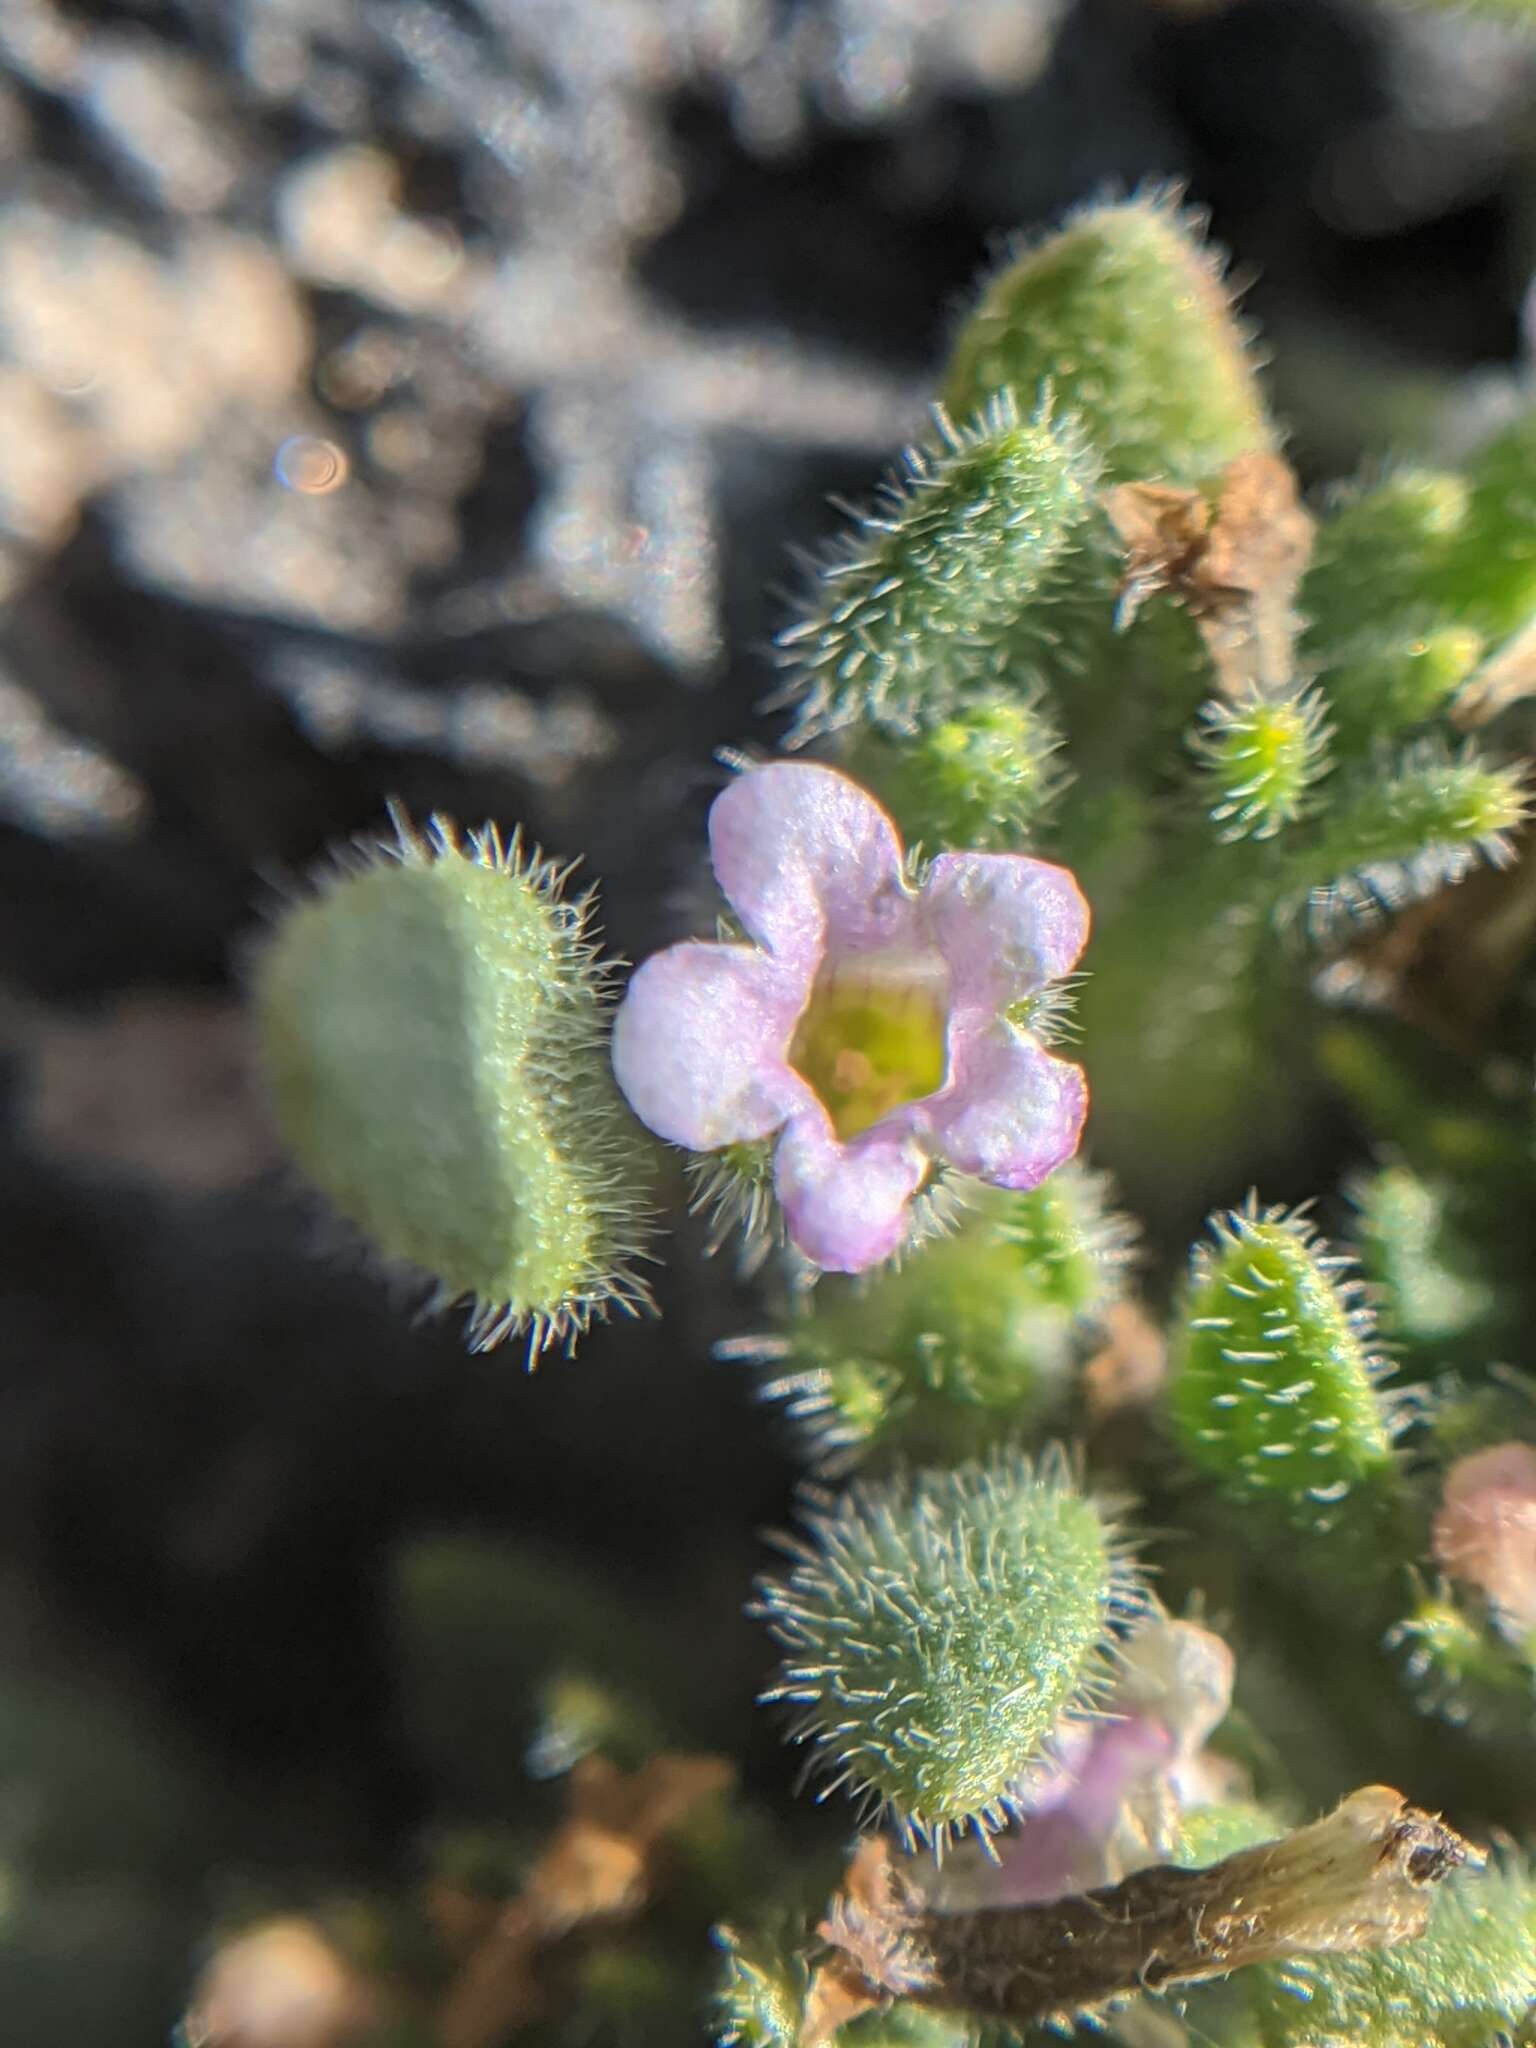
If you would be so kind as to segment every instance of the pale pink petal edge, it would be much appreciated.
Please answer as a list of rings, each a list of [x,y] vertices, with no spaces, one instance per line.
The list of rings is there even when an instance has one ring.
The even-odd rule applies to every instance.
[[[993,1014],[1072,970],[1087,944],[1091,919],[1088,903],[1069,869],[1021,855],[946,852],[933,861],[920,900],[925,924],[951,968],[953,999],[958,1009],[987,1009]]]
[[[905,1125],[891,1118],[849,1144],[840,1144],[819,1104],[812,1104],[788,1123],[775,1153],[775,1187],[791,1242],[810,1260],[827,1271],[863,1272],[891,1257],[906,1239],[910,1201],[927,1173],[928,1161]]]
[[[900,839],[894,823],[868,791],[834,769],[811,763],[773,762],[745,771],[716,798],[709,817],[711,856],[717,881],[748,933],[786,961],[815,965],[827,943],[857,949],[900,942],[913,928],[917,904],[905,887]]]
[[[804,996],[804,986],[769,957],[751,948],[690,940],[653,955],[635,972],[613,1021],[612,1064],[618,1084],[636,1114],[658,1137],[699,1152],[761,1138],[777,1129],[810,1092],[785,1061],[788,1045]]]
[[[913,1108],[919,1110],[933,1149],[955,1167],[999,1187],[1024,1191],[1037,1185],[1078,1150],[1088,1107],[1087,1079],[1081,1067],[1051,1055],[1024,1034],[1001,1022],[961,1039],[954,1052],[955,1070],[947,1088]]]

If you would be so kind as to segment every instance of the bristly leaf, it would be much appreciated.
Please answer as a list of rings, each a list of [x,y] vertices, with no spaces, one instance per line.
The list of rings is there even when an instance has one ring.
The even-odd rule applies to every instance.
[[[1089,1711],[1100,1696],[1113,1642],[1144,1596],[1103,1508],[1077,1490],[1064,1459],[1054,1454],[1037,1465],[1016,1452],[998,1451],[984,1462],[853,1486],[837,1501],[808,1507],[805,1539],[786,1544],[792,1564],[783,1576],[762,1579],[755,1609],[785,1650],[778,1681],[764,1697],[796,1705],[792,1739],[811,1745],[811,1766],[828,1778],[825,1793],[845,1786],[865,1807],[889,1812],[908,1840],[930,1841],[940,1854],[955,1832],[971,1828],[982,1840],[1005,1823],[1022,1774],[1064,1723]]]
[[[730,1927],[716,1927],[711,1933],[723,1956],[714,1991],[714,2036],[720,2048],[797,2048],[809,1976],[806,1953],[810,1945],[809,1929],[780,1929],[746,1938]]]
[[[1439,600],[1494,641],[1519,633],[1536,613],[1536,412],[1533,408],[1504,429],[1473,458],[1466,477],[1467,510],[1429,579],[1428,595]]]
[[[993,691],[936,722],[923,721],[909,736],[894,739],[874,730],[854,731],[844,762],[850,773],[869,786],[897,819],[907,842],[933,853],[952,848],[1016,853],[1029,845],[1066,782],[1057,758],[1062,737],[1035,699]]]
[[[1536,1723],[1536,1682],[1531,1665],[1495,1631],[1485,1618],[1471,1616],[1444,1588],[1437,1594],[1425,1594],[1407,1617],[1388,1632],[1387,1645],[1401,1651],[1407,1685],[1420,1710],[1456,1726],[1467,1726],[1485,1735],[1506,1740],[1528,1739]]]
[[[490,826],[463,843],[443,820],[422,836],[400,821],[397,840],[347,861],[283,914],[257,961],[254,996],[264,1058],[282,1131],[303,1170],[388,1261],[430,1277],[441,1303],[470,1302],[469,1341],[479,1350],[526,1330],[532,1356],[615,1309],[632,1314],[650,1299],[636,1266],[648,1237],[647,1158],[611,1078],[605,1038],[609,980],[591,929],[592,897],[564,900],[565,872]]]
[[[904,466],[819,571],[802,618],[779,635],[780,661],[787,675],[781,697],[799,707],[791,744],[859,722],[896,734],[913,732],[921,721],[943,719],[971,697],[1014,678],[1017,621],[1069,546],[1089,511],[1098,465],[1075,422],[1029,392],[1026,413],[1010,394],[999,394],[959,428],[936,408],[937,447],[910,449]]]
[[[1274,448],[1275,439],[1241,329],[1234,317],[1219,261],[1200,239],[1203,222],[1156,193],[1122,203],[1082,208],[1059,232],[1021,250],[992,277],[957,334],[944,389],[945,402],[964,417],[997,391],[1010,389],[1027,400],[1048,380],[1062,403],[1078,413],[1113,482],[1161,478],[1183,483],[1202,482],[1245,451]]]
[[[1187,1458],[1237,1500],[1271,1506],[1293,1523],[1315,1531],[1328,1530],[1362,1501],[1394,1496],[1400,1480],[1393,1447],[1395,1415],[1379,1390],[1386,1363],[1371,1349],[1373,1323],[1347,1259],[1333,1253],[1304,1216],[1250,1200],[1246,1207],[1211,1219],[1212,1242],[1196,1246],[1175,1349],[1170,1394],[1172,1420]]]
[[[1033,1190],[994,1198],[994,1228],[1000,1241],[1012,1249],[1020,1269],[1043,1300],[1073,1318],[1094,1316],[1117,1296],[1138,1235],[1136,1223],[1114,1207],[1114,1188],[1109,1174],[1092,1171],[1080,1158],[1057,1171]]]
[[[1321,673],[1334,730],[1333,752],[1338,759],[1362,757],[1399,733],[1425,723],[1443,712],[1478,664],[1484,650],[1484,638],[1472,627],[1427,620],[1421,610],[1403,612],[1388,628],[1354,636],[1336,647]]]
[[[1407,748],[1388,771],[1361,775],[1326,813],[1313,843],[1295,854],[1291,867],[1293,895],[1305,895],[1309,924],[1322,930],[1338,917],[1367,915],[1417,899],[1462,877],[1481,860],[1500,867],[1511,857],[1512,836],[1528,816],[1529,796],[1521,769],[1492,763],[1469,742],[1455,750],[1432,736]]]
[[[1513,2048],[1536,2000],[1536,1895],[1525,1867],[1512,1861],[1505,1867],[1482,1875],[1462,1874],[1444,1885],[1435,1899],[1427,1932],[1397,1945],[1344,1954],[1326,1954],[1244,1972],[1242,1982],[1263,2048],[1487,2048]]]
[[[1330,732],[1325,701],[1315,688],[1278,695],[1250,692],[1238,699],[1216,698],[1205,704],[1192,744],[1198,758],[1211,820],[1224,844],[1245,838],[1270,839],[1306,812],[1314,786],[1327,771]]]
[[[1368,630],[1389,630],[1430,602],[1427,586],[1469,518],[1470,494],[1464,479],[1447,472],[1403,467],[1369,485],[1340,491],[1316,533],[1312,557],[1302,584],[1300,604],[1308,625],[1302,644],[1304,659],[1329,665],[1341,647]]]

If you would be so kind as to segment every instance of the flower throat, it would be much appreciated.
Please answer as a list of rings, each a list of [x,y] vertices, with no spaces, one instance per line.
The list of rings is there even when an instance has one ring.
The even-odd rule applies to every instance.
[[[948,997],[948,972],[938,957],[904,952],[859,954],[824,968],[817,978],[790,1047],[790,1063],[807,1079],[825,1106],[840,1141],[856,1137],[900,1105],[936,1093],[945,1080]]]

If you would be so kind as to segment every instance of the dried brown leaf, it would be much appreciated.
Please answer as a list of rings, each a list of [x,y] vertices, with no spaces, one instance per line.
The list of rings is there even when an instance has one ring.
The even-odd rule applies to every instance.
[[[1473,675],[1456,698],[1450,713],[1455,724],[1465,731],[1488,724],[1515,703],[1536,694],[1536,622],[1521,629]]]
[[[1120,592],[1119,622],[1127,624],[1147,597],[1163,590],[1187,607],[1199,626],[1223,690],[1232,695],[1251,687],[1281,687],[1291,679],[1297,622],[1293,603],[1311,552],[1314,524],[1299,498],[1294,472],[1281,456],[1257,449],[1238,457],[1222,472],[1213,514],[1201,492],[1153,482],[1118,485],[1105,494],[1105,510],[1125,546],[1126,564]]]
[[[824,2048],[844,2025],[884,2003],[882,1996],[873,1990],[855,1965],[838,1953],[816,1967],[806,1995],[798,2039],[801,2048]]]
[[[499,1912],[490,1931],[470,1955],[448,1993],[438,2019],[439,2048],[495,2048],[511,2028],[538,2012],[541,2000],[536,1971],[538,1951],[584,1924],[633,1916],[649,1896],[656,1853],[666,1837],[701,1804],[729,1789],[735,1769],[724,1758],[667,1754],[651,1759],[635,1773],[626,1773],[602,1756],[583,1757],[570,1774],[568,1815],[529,1874],[522,1893]]]
[[[1278,1840],[1240,1851],[1203,1870],[1156,1864],[1116,1884],[1044,1904],[945,1914],[930,1910],[896,1870],[887,1844],[865,1845],[819,1932],[871,1995],[965,2009],[1024,2025],[1094,2006],[1124,1993],[1210,1978],[1251,1963],[1393,1945],[1424,1931],[1431,1887],[1475,1854],[1453,1831],[1385,1786],[1355,1791],[1327,1817]]]
[[[1128,625],[1146,598],[1166,589],[1181,596],[1198,573],[1198,565],[1209,543],[1210,511],[1199,490],[1142,482],[1116,485],[1104,493],[1104,508],[1125,549],[1125,568],[1119,595],[1118,624]]]

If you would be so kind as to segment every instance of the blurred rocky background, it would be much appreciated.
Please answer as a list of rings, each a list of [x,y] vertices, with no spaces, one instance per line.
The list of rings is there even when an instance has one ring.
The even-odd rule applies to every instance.
[[[1452,454],[1520,394],[1536,248],[1536,41],[1517,18],[1323,0],[0,0],[0,2017],[5,2048],[150,2048],[185,2010],[205,1928],[234,1903],[401,1880],[429,1819],[511,1820],[523,1790],[518,1662],[456,1675],[459,1725],[422,1732],[420,1575],[499,1570],[516,1587],[578,1571],[625,1610],[659,1669],[685,1672],[678,1739],[736,1754],[768,1802],[788,1773],[750,1706],[765,1656],[739,1606],[790,1483],[769,1422],[709,1345],[752,1319],[728,1266],[679,1257],[660,1324],[596,1333],[575,1362],[466,1357],[451,1328],[420,1329],[285,1180],[246,1072],[239,963],[265,903],[398,795],[413,812],[515,823],[602,879],[609,936],[632,957],[672,934],[720,745],[766,738],[775,596],[824,527],[826,493],[862,494],[918,419],[956,307],[999,238],[1103,191],[1180,180],[1234,253],[1303,473],[1315,481],[1395,450]]]

